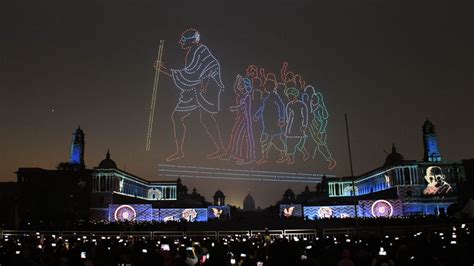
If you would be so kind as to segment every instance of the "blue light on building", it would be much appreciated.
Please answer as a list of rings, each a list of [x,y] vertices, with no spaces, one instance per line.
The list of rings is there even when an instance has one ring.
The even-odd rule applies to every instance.
[[[84,153],[85,141],[84,134],[80,127],[78,127],[73,134],[71,146],[71,149],[69,163],[72,165],[77,165],[84,166]]]
[[[438,143],[434,125],[431,121],[427,120],[426,120],[422,127],[423,131],[424,156],[424,161],[429,162],[439,162],[442,160],[441,155],[439,151]]]

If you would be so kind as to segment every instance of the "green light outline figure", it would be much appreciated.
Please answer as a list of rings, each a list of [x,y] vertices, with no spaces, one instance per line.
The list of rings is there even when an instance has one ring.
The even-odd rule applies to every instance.
[[[329,164],[327,169],[332,169],[336,166],[336,162],[333,158],[331,153],[328,147],[327,138],[327,127],[329,116],[324,100],[322,93],[317,91],[313,86],[309,85],[305,87],[305,92],[311,95],[310,106],[310,113],[311,119],[308,127],[310,135],[316,145],[312,158],[314,159],[318,151],[321,154]],[[312,90],[312,93],[309,91]]]

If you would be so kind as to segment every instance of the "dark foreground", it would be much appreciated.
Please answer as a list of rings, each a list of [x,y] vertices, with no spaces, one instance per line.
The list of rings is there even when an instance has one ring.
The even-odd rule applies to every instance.
[[[228,232],[221,231],[219,235],[212,231],[156,231],[152,233],[144,231],[57,231],[3,231],[0,243],[0,265],[170,265],[214,265],[218,266],[233,265],[306,265],[336,266],[355,265],[359,266],[384,265],[474,265],[474,243],[469,224],[460,224],[452,225],[444,224],[417,232],[406,230],[407,226],[391,226],[392,230],[382,235],[379,227],[375,226],[372,234],[368,229],[356,232],[342,228],[329,230],[282,230]]]

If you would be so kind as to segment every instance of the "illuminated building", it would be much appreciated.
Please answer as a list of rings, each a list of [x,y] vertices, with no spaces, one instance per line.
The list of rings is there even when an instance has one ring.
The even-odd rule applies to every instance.
[[[52,170],[37,168],[19,168],[17,172],[16,192],[7,198],[15,200],[15,204],[8,208],[8,217],[14,211],[12,207],[17,207],[19,219],[23,224],[50,223],[66,224],[68,222],[83,220],[100,221],[169,221],[173,220],[200,221],[205,221],[222,217],[230,217],[230,209],[225,204],[225,195],[220,191],[216,206],[206,201],[194,188],[191,195],[179,179],[175,181],[149,181],[119,169],[108,151],[102,161],[92,169],[85,169],[84,156],[85,136],[83,131],[79,128],[74,131],[71,146],[69,161],[58,165],[58,169]],[[1,188],[10,186],[2,183]]]
[[[441,155],[439,151],[437,138],[434,125],[431,121],[427,120],[426,120],[422,127],[423,131],[423,135],[424,155],[424,159],[422,159],[426,162],[438,162],[442,160]]]
[[[120,203],[137,203],[141,204],[146,203],[168,201],[177,201],[177,185],[175,181],[171,181],[151,182],[117,168],[116,164],[110,157],[109,151],[107,151],[106,158],[99,163],[98,167],[94,168],[92,176],[91,207],[91,220],[107,220],[109,209],[109,205]]]
[[[73,135],[72,139],[70,157],[69,164],[72,165],[77,166],[82,169],[85,168],[84,160],[85,144],[85,136],[83,132],[79,126],[74,132]]]
[[[214,200],[214,205],[218,206],[222,206],[225,205],[225,196],[223,192],[220,189],[216,191],[213,198]]]
[[[387,155],[384,165],[378,168],[353,178],[349,177],[336,178],[330,177],[327,184],[328,197],[321,195],[309,195],[313,192],[305,191],[293,201],[289,200],[285,197],[280,203],[280,212],[291,207],[299,208],[303,205],[303,215],[310,219],[330,217],[351,217],[355,216],[354,200],[358,202],[357,212],[360,217],[386,217],[408,215],[437,215],[445,213],[450,205],[458,201],[462,194],[462,185],[467,183],[466,165],[465,161],[442,161],[438,148],[434,127],[430,121],[426,121],[423,126],[424,154],[424,161],[405,160],[393,144],[391,153]],[[351,186],[354,180],[355,187]],[[301,200],[305,195],[306,200]]]
[[[383,166],[354,178],[355,189],[352,185],[352,178],[346,178],[338,179],[332,178],[328,184],[329,197],[352,197],[354,189],[358,199],[389,200],[397,201],[401,208],[397,215],[429,214],[437,215],[446,211],[449,206],[457,201],[459,184],[466,181],[466,175],[462,161],[442,161],[438,148],[434,126],[430,121],[426,121],[423,126],[424,156],[424,161],[408,161],[397,151],[395,145],[392,146],[392,151],[387,157]],[[391,195],[391,198],[378,198],[374,195]]]

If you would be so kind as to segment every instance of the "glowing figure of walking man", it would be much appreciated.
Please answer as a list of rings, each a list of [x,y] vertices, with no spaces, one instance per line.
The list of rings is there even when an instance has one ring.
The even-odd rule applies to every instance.
[[[200,116],[200,120],[216,149],[216,150],[206,156],[210,159],[214,159],[220,157],[226,151],[222,143],[220,130],[215,119],[214,115],[220,111],[220,96],[224,88],[221,77],[220,65],[218,61],[210,51],[207,46],[200,42],[200,33],[194,29],[188,29],[182,33],[178,43],[186,52],[184,69],[172,69],[168,70],[163,64],[155,65],[160,71],[173,79],[174,83],[181,93],[177,104],[172,114],[172,120],[174,131],[174,139],[177,151],[166,159],[168,161],[173,161],[184,157],[183,147],[186,136],[186,119],[194,112],[199,112]]]
[[[275,162],[280,163],[285,162],[287,158],[285,153],[286,147],[285,143],[282,137],[283,133],[283,128],[285,124],[285,107],[283,102],[279,95],[276,93],[277,85],[274,79],[267,79],[264,84],[264,92],[267,94],[263,100],[262,104],[254,115],[254,120],[256,121],[260,120],[262,126],[262,130],[260,140],[262,152],[261,158],[256,162],[259,164],[265,163],[268,159],[268,154],[272,146],[280,152],[280,158]]]
[[[333,169],[336,165],[336,161],[332,157],[327,144],[327,132],[326,130],[328,122],[329,114],[325,105],[324,99],[323,95],[315,90],[313,86],[309,85],[304,89],[311,97],[310,106],[311,120],[309,124],[309,132],[316,145],[313,155],[313,160],[315,156],[317,151],[322,155],[329,164],[327,169]]]
[[[303,153],[303,160],[307,160],[310,156],[308,152],[304,148],[305,142],[307,137],[306,132],[308,125],[308,109],[305,103],[298,99],[299,94],[299,90],[294,87],[290,87],[284,92],[287,96],[289,101],[286,107],[286,122],[285,135],[286,139],[288,160],[287,161],[288,164],[294,164],[294,159],[297,149]]]
[[[252,101],[251,101],[253,90],[252,82],[250,78],[243,78],[238,74],[234,87],[234,90],[236,94],[236,105],[229,108],[231,112],[237,112],[228,146],[228,153],[220,158],[227,160],[231,158],[237,159],[237,164],[249,164],[256,161],[255,150],[255,145],[252,124],[252,115],[251,111]]]

